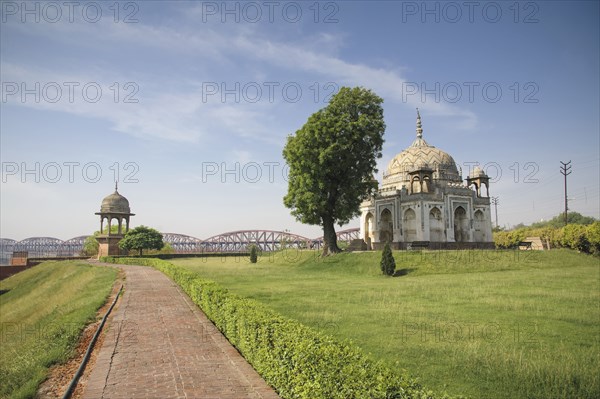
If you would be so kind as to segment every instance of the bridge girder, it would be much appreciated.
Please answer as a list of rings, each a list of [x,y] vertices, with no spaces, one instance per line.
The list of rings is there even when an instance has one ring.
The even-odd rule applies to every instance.
[[[231,252],[242,252],[247,251],[249,246],[253,244],[257,245],[260,250],[268,252],[286,248],[311,249],[319,249],[323,243],[323,236],[313,239],[285,231],[265,230],[239,230],[219,234],[203,240],[191,236],[174,233],[163,233],[163,241],[171,246],[175,253]],[[33,237],[18,241],[6,238],[0,238],[0,249],[2,258],[9,257],[16,251],[27,251],[30,257],[78,256],[82,254],[85,241],[89,236],[83,235],[65,241],[52,237]],[[353,228],[337,232],[338,241],[350,241],[359,237],[359,228]]]
[[[220,234],[206,239],[203,243],[206,252],[242,252],[247,250],[250,245],[256,245],[260,250],[269,252],[284,248],[311,248],[313,240],[299,235],[283,231],[265,230],[240,230]]]
[[[202,252],[203,248],[202,244],[203,240],[190,236],[181,234],[173,233],[162,233],[163,237],[163,242],[168,243],[173,249],[177,253],[195,253]]]
[[[83,251],[85,242],[89,235],[84,235],[82,236],[78,236],[62,242],[58,250],[58,256],[62,257],[81,256],[83,255]]]
[[[58,256],[58,250],[63,241],[57,238],[51,237],[30,237],[32,238],[27,238],[16,243],[13,248],[13,252],[27,252],[29,257],[33,258],[36,257],[54,257]]]

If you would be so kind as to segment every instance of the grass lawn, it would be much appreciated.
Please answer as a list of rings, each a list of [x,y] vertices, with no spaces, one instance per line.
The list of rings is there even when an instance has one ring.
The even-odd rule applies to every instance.
[[[260,257],[258,264],[250,264],[247,258],[197,258],[180,259],[172,261],[217,282],[238,294],[261,301],[280,313],[340,338],[347,338],[394,369],[405,369],[430,389],[482,398],[599,398],[600,392],[600,259],[566,250],[542,251],[454,251],[394,252],[400,277],[383,277],[379,269],[380,252],[342,254],[322,259],[313,252],[286,252]]]
[[[96,311],[104,304],[116,277],[116,269],[91,266],[84,262],[65,261],[61,262],[46,262],[10,277],[0,282],[0,290],[5,291],[0,297],[0,398],[34,398],[37,387],[45,378],[49,367],[54,364],[66,361],[70,356],[77,342],[80,332],[84,326],[95,319]]]

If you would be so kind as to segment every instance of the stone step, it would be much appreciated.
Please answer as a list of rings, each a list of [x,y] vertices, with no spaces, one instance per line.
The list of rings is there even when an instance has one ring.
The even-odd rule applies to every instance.
[[[544,250],[545,248],[542,241],[540,237],[528,237],[523,241],[531,242],[531,249],[534,250]]]

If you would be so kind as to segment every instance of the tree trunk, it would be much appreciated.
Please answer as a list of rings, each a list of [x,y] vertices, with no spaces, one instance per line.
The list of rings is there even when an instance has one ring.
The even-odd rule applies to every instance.
[[[337,253],[342,252],[337,243],[337,238],[334,226],[334,222],[332,218],[328,217],[323,217],[322,219],[323,223],[324,239],[323,253],[321,254],[324,256]]]
[[[143,249],[141,247],[139,250],[139,256],[142,257],[142,253]]]

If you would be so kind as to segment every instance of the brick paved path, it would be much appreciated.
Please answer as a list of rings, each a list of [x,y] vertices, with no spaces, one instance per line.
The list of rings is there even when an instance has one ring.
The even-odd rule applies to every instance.
[[[179,287],[162,273],[150,267],[134,266],[122,266],[126,274],[124,294],[120,304],[115,308],[94,368],[90,375],[83,397],[87,399],[111,398],[213,398],[217,399],[266,398],[279,398],[276,394],[241,356]]]

